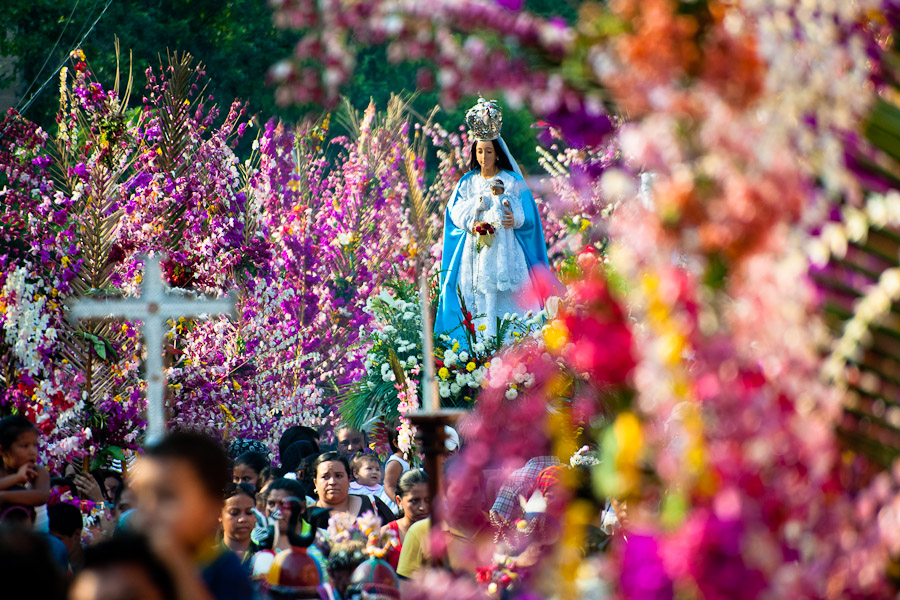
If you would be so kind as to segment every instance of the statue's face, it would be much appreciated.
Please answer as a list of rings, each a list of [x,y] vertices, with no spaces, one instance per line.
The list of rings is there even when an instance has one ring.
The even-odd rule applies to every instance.
[[[496,163],[496,155],[492,141],[478,141],[475,148],[477,161],[483,170],[490,171],[493,169]]]

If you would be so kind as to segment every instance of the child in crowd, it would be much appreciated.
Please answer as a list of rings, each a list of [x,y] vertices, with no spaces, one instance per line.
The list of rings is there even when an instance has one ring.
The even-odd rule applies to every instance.
[[[215,541],[223,505],[223,495],[230,478],[229,462],[222,448],[211,438],[196,433],[176,432],[168,435],[158,443],[147,448],[134,473],[133,486],[136,494],[139,521],[149,533],[154,546],[170,545],[159,555],[167,560],[177,557],[193,562],[201,571],[203,580],[212,597],[218,600],[253,599],[253,592],[249,578],[238,557]]]
[[[269,466],[269,462],[265,454],[254,451],[250,451],[239,456],[234,462],[232,479],[234,484],[247,484],[252,486],[256,492],[262,488],[262,472]]]
[[[353,480],[350,484],[350,493],[355,495],[376,497],[382,500],[394,514],[398,514],[398,507],[395,501],[386,494],[384,486],[381,484],[382,478],[381,466],[377,456],[369,454],[362,454],[352,458],[351,465]]]
[[[398,441],[400,424],[399,419],[394,419],[390,424],[388,428],[388,440],[392,454],[388,459],[384,466],[384,486],[386,494],[390,498],[395,498],[397,494],[397,484],[400,477],[405,473],[410,470],[410,463],[406,458],[404,453],[400,451]]]
[[[33,507],[44,505],[49,500],[50,486],[50,476],[48,470],[38,464],[38,431],[34,424],[21,415],[13,415],[0,420],[0,521],[5,510],[15,505]]]

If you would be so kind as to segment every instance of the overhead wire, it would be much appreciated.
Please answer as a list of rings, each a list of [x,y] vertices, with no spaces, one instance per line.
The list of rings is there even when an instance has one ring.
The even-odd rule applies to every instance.
[[[71,50],[65,55],[59,65],[55,68],[53,72],[22,108],[17,111],[22,115],[31,105],[50,82],[54,80],[60,70],[65,64],[71,53],[81,47],[83,43],[93,31],[100,20],[107,11],[114,0],[108,0],[102,12],[97,17],[92,24],[90,28]]]
[[[46,57],[43,63],[32,81],[22,94],[22,98],[26,97],[38,80],[43,72],[44,69],[58,47],[61,40],[71,22],[75,11],[80,3],[80,0],[76,0],[71,12],[62,30],[58,36],[52,48]],[[85,22],[85,25],[90,18],[90,14]],[[83,31],[83,26],[82,29],[79,34]]]

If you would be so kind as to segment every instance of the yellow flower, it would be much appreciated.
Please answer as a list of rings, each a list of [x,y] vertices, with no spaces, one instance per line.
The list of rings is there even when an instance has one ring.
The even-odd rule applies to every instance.
[[[486,325],[484,324],[482,324],[478,326],[478,330],[481,331],[485,331],[486,329]]]
[[[559,320],[554,320],[550,325],[548,329],[544,334],[544,340],[550,350],[556,350],[564,346],[568,341],[568,330],[563,322]]]
[[[490,362],[486,362],[484,366],[487,368],[490,368],[491,367],[491,363]]]
[[[467,371],[470,372],[474,371],[476,367],[476,366],[474,362],[469,362],[466,366]]]
[[[75,59],[83,61],[85,60],[85,55],[82,50],[82,49],[79,48],[71,52],[70,57],[73,59]]]
[[[445,367],[441,367],[438,373],[439,377],[442,379],[446,380],[449,376],[449,370]]]

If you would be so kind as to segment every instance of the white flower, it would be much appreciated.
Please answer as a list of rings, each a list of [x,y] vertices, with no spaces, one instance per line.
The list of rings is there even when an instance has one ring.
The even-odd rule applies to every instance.
[[[444,354],[444,359],[443,361],[445,365],[450,366],[454,365],[456,363],[457,357],[455,353],[451,350],[447,350]]]
[[[405,320],[409,320],[414,318],[414,313],[410,312],[405,312],[402,317]]]
[[[373,382],[369,381],[368,383],[367,381],[367,387],[369,390],[373,390],[377,387],[376,386]]]
[[[457,383],[452,383],[450,386],[450,391],[453,395],[458,394],[461,388]]]
[[[517,398],[518,394],[517,390],[512,388],[506,391],[505,397],[510,400]]]
[[[555,319],[558,314],[561,299],[557,296],[552,296],[547,298],[545,302],[545,307],[546,313],[549,319]]]
[[[464,351],[459,354],[459,360],[464,363],[468,361],[469,359],[469,354],[465,351]]]
[[[443,385],[439,390],[439,393],[442,398],[447,398],[451,395],[451,391],[449,386],[444,387]]]
[[[473,348],[474,352],[478,353],[482,353],[485,351],[485,347],[483,343],[479,342],[473,346]]]

